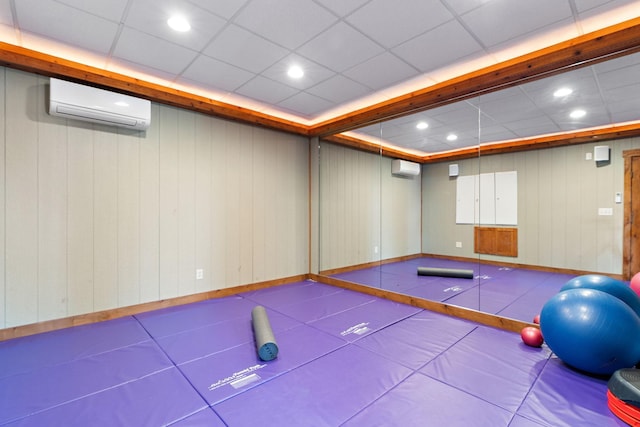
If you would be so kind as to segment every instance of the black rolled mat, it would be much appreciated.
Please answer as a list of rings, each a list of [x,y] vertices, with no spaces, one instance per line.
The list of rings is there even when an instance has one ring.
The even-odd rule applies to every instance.
[[[444,268],[424,267],[418,267],[417,274],[421,276],[436,276],[447,277],[460,278],[473,279],[474,275],[473,270],[457,269]]]

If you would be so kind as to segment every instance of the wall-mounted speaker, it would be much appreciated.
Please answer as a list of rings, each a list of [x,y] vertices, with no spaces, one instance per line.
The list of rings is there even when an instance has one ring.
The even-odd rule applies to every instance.
[[[594,161],[599,162],[606,162],[610,160],[610,150],[609,146],[595,146],[594,149]]]

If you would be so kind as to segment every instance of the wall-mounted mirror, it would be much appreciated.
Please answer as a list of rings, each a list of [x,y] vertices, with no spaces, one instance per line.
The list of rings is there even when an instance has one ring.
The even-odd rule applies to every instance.
[[[636,53],[581,67],[444,106],[391,119],[350,132],[349,136],[395,148],[424,161],[419,179],[391,175],[392,157],[327,143],[321,159],[321,186],[332,186],[332,191],[320,194],[321,218],[335,218],[322,222],[320,271],[327,275],[418,297],[530,322],[548,298],[572,276],[592,272],[625,279],[640,266],[628,264],[640,247],[630,236],[630,191],[623,153],[640,148],[640,137],[627,137],[626,129],[640,120],[640,56]],[[417,275],[417,268],[424,265],[454,270],[473,270],[473,279]],[[322,167],[328,161],[354,165],[337,177],[335,167]],[[427,159],[435,153],[437,161]]]

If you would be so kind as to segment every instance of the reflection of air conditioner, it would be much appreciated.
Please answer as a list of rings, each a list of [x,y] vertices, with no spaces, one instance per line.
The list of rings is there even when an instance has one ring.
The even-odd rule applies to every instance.
[[[392,174],[400,176],[416,176],[420,174],[420,164],[404,160],[398,159],[394,159],[396,160],[392,160]]]
[[[150,101],[62,80],[50,78],[50,87],[49,114],[62,117],[123,127],[138,130],[146,130],[150,124]]]

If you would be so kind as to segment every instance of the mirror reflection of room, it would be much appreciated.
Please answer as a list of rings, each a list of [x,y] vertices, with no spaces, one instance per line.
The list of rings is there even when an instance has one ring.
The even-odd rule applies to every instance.
[[[635,138],[617,138],[615,132],[638,120],[640,54],[630,54],[457,102],[356,129],[348,134],[424,156],[439,156],[436,161],[416,159],[408,160],[362,153],[327,143],[321,148],[328,156],[369,157],[372,163],[380,162],[380,171],[371,166],[368,190],[380,197],[366,201],[366,211],[357,212],[359,233],[369,227],[371,240],[365,246],[381,252],[374,265],[367,264],[366,251],[359,248],[365,262],[348,262],[331,250],[321,253],[321,266],[332,277],[529,322],[547,301],[571,278],[583,274],[597,273],[628,280],[635,267],[626,267],[624,262],[638,243],[624,244],[630,237],[624,226],[625,170],[625,153],[638,148]],[[322,218],[329,217],[336,199],[322,199]],[[442,274],[420,275],[421,267],[452,269]],[[473,278],[453,277],[456,269],[473,270]],[[332,234],[331,223],[324,223],[323,232]],[[374,224],[367,224],[366,218],[377,213]],[[329,171],[321,178],[331,186]]]

